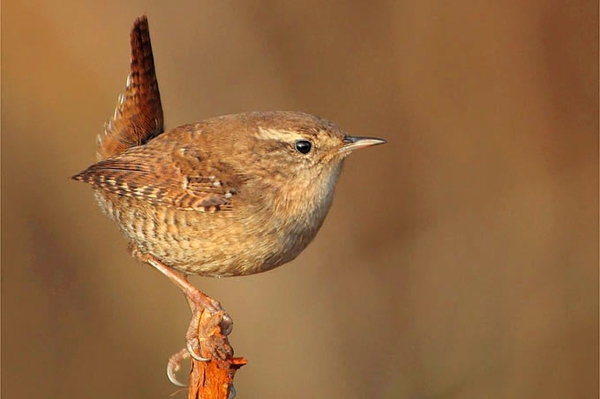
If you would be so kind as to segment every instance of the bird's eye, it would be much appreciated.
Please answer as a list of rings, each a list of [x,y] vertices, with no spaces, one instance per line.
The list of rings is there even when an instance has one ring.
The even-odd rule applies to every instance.
[[[305,154],[309,153],[312,147],[312,143],[310,141],[304,140],[299,140],[295,142],[295,149],[299,152],[303,154]]]

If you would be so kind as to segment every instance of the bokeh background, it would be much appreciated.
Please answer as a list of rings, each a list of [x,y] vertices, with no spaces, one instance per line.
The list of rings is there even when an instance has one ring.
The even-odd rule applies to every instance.
[[[181,348],[190,313],[180,292],[150,267],[135,263],[126,252],[126,242],[95,205],[90,188],[67,179],[94,161],[95,137],[111,114],[128,72],[129,30],[136,16],[148,13],[167,126],[171,127],[217,115],[249,110],[300,109],[334,120],[352,134],[386,137],[390,144],[355,154],[347,161],[331,213],[314,243],[295,262],[260,276],[219,280],[193,277],[195,285],[222,301],[236,322],[231,339],[237,353],[250,361],[235,377],[239,398],[593,398],[598,396],[598,10],[596,1],[442,2],[413,0],[356,2],[287,1],[27,1],[2,2],[2,398],[166,398],[176,390],[163,375],[168,356]]]

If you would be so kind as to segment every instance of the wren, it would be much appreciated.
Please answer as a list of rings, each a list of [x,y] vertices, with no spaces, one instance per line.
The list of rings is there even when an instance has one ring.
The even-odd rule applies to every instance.
[[[135,257],[154,266],[182,288],[196,312],[206,308],[219,311],[220,305],[187,283],[186,276],[190,274],[217,277],[240,276],[264,272],[286,263],[297,257],[315,237],[331,206],[335,187],[345,158],[354,150],[385,143],[383,139],[351,136],[330,121],[300,112],[251,112],[217,117],[178,127],[164,132],[162,111],[146,16],[137,19],[131,34],[132,57],[125,95],[120,96],[114,116],[105,126],[105,133],[99,136],[98,161],[72,178],[92,185],[97,200],[103,210],[117,225],[130,243],[130,248]],[[188,348],[193,357],[200,359],[198,339],[188,330]]]

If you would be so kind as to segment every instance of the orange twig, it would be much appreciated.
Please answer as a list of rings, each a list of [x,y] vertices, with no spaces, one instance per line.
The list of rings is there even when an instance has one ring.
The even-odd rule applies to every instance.
[[[223,334],[221,327],[225,313],[221,312],[213,314],[208,311],[203,311],[198,328],[202,351],[202,356],[212,360],[204,362],[192,359],[188,393],[188,399],[228,399],[233,391],[233,381],[235,373],[239,368],[246,364],[246,360],[241,357],[233,357],[233,349],[230,345],[227,336]]]

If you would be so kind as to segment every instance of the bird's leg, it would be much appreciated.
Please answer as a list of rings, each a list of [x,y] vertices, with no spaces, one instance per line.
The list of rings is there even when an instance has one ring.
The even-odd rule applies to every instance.
[[[159,271],[173,282],[177,286],[182,290],[189,303],[193,306],[192,312],[193,311],[198,308],[201,310],[206,310],[212,313],[224,312],[224,311],[220,303],[200,291],[191,284],[188,281],[186,276],[178,272],[152,256],[148,256],[145,262],[149,264]]]
[[[190,298],[186,296],[189,304],[192,311],[192,315],[191,320],[186,333],[186,347],[191,357],[198,361],[208,361],[211,359],[202,356],[201,353],[200,342],[204,340],[200,335],[199,330],[201,316],[205,309],[201,308]]]
[[[133,255],[136,259],[149,264],[159,271],[164,275],[183,291],[192,312],[192,317],[186,335],[186,347],[187,351],[191,357],[198,361],[208,361],[211,359],[201,356],[200,344],[203,339],[199,334],[200,328],[200,320],[204,311],[208,311],[212,315],[220,313],[222,317],[220,325],[221,331],[223,335],[228,335],[232,329],[232,319],[225,312],[219,302],[211,298],[200,291],[187,281],[186,276],[176,271],[151,255],[143,253],[136,248],[132,246],[131,249]],[[170,358],[167,372],[169,379],[177,385],[179,385],[174,377],[175,372],[179,369],[181,361],[186,357],[181,351]]]
[[[186,333],[186,348],[189,353],[195,360],[202,361],[207,361],[211,360],[200,355],[201,351],[200,347],[200,343],[203,339],[200,337],[199,328],[200,321],[202,313],[204,309],[198,307],[198,306],[190,297],[186,295],[185,297],[191,310],[192,314],[191,320]]]

